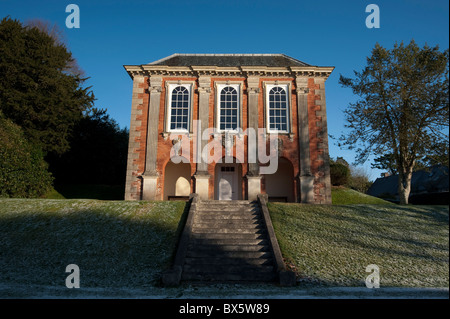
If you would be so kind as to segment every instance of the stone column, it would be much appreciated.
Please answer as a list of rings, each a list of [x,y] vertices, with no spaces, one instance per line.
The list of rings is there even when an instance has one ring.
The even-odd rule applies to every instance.
[[[320,89],[315,89],[315,94],[319,96],[320,100],[315,100],[315,104],[320,106],[320,110],[316,111],[316,116],[321,118],[321,125],[320,123],[321,130],[318,134],[321,141],[318,146],[318,150],[323,150],[319,154],[319,159],[323,161],[323,176],[321,176],[321,182],[326,186],[321,190],[321,194],[324,198],[324,202],[321,202],[327,204],[332,204],[331,193],[331,189],[330,166],[329,157],[328,136],[327,121],[326,110],[325,87],[325,78],[315,78],[315,85],[319,84]]]
[[[134,161],[138,160],[139,155],[137,150],[140,148],[140,142],[136,141],[140,136],[140,131],[137,129],[141,126],[142,106],[143,100],[141,95],[144,93],[144,77],[140,75],[135,75],[133,79],[133,88],[132,97],[131,114],[129,135],[127,169],[126,174],[125,200],[139,200],[140,186],[138,189],[138,181],[137,174],[139,170],[138,164]]]
[[[252,201],[257,199],[257,195],[261,193],[261,177],[259,174],[259,166],[257,159],[258,141],[257,137],[258,131],[258,102],[260,90],[259,85],[259,77],[251,76],[247,78],[247,83],[248,101],[247,105],[248,129],[254,131],[254,141],[248,134],[247,153],[248,159],[251,152],[255,152],[253,157],[257,162],[252,163],[249,159],[248,162],[247,185],[248,200]]]
[[[308,107],[307,98],[309,91],[307,83],[308,79],[306,78],[296,77],[296,87],[298,106],[298,115],[299,153],[299,164],[300,168],[299,179],[301,198],[301,203],[314,203],[314,177],[311,172],[310,148],[309,145],[310,140],[309,133]]]
[[[162,82],[162,78],[151,76],[149,80],[149,107],[148,118],[147,137],[146,152],[145,171],[142,176],[143,180],[142,200],[153,200],[157,199],[157,185],[158,173],[156,168],[157,152],[158,133],[159,115],[161,98]]]
[[[206,76],[200,76],[198,80],[199,84],[198,88],[199,96],[198,118],[201,124],[197,129],[197,152],[197,170],[194,176],[196,183],[195,191],[199,196],[200,199],[208,199],[209,195],[209,182],[210,176],[208,173],[208,163],[201,156],[201,152],[207,144],[209,140],[204,140],[201,138],[204,131],[208,129],[209,119],[209,102],[211,91],[211,78]]]

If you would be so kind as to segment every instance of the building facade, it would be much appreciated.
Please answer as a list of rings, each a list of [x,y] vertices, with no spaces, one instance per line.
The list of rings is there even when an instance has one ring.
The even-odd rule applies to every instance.
[[[124,66],[133,81],[132,103],[125,200],[166,200],[186,198],[191,193],[198,193],[200,198],[222,200],[254,200],[258,193],[268,194],[269,200],[278,201],[331,204],[331,195],[325,91],[325,81],[335,68],[313,66],[282,54],[176,54],[148,64]]]

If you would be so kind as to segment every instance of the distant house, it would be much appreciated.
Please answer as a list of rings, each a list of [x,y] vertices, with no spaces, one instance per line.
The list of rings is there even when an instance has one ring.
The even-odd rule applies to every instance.
[[[448,167],[438,165],[426,170],[421,170],[413,173],[411,184],[411,190],[409,200],[410,203],[415,204],[443,204],[448,205],[449,203],[448,197],[449,193],[449,182]],[[377,178],[376,180],[367,192],[369,195],[385,199],[394,202],[398,202],[398,174],[385,177]]]

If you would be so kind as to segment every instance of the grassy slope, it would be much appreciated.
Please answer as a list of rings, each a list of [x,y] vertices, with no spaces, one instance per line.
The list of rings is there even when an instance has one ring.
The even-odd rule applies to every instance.
[[[335,205],[361,204],[374,204],[395,205],[390,202],[386,201],[382,199],[365,194],[356,191],[345,187],[332,187],[332,203]]]
[[[140,288],[154,285],[159,276],[161,269],[166,269],[170,264],[173,252],[176,246],[176,237],[185,206],[185,202],[139,202],[84,200],[0,199],[0,284],[14,283],[36,285],[65,286],[65,266],[74,263],[80,267],[81,280],[84,287],[129,287]]]
[[[65,266],[75,262],[80,268],[83,287],[122,287],[143,288],[155,285],[162,270],[167,269],[173,256],[185,202],[146,202],[78,200],[22,199],[0,199],[0,284],[33,284],[63,287],[66,279]],[[311,205],[270,203],[269,207],[276,232],[284,256],[306,280],[335,285],[351,285],[364,286],[365,266],[374,263],[380,267],[382,286],[448,286],[448,206],[398,206],[344,189],[333,189],[333,201],[343,203],[365,203],[348,205]],[[376,202],[383,205],[366,204]]]
[[[283,255],[307,282],[318,282],[331,285],[356,286],[363,286],[367,274],[364,269],[370,264],[377,264],[380,269],[381,286],[398,286],[423,287],[432,286],[449,287],[449,247],[448,206],[418,206],[374,205],[313,205],[269,203],[269,207],[274,226]]]

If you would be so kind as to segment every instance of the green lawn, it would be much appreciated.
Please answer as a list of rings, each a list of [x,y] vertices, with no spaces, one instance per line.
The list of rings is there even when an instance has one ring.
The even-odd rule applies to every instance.
[[[80,268],[82,286],[106,290],[119,288],[144,289],[158,292],[160,273],[170,267],[186,212],[186,202],[111,201],[70,199],[0,199],[0,287],[27,286],[57,287],[66,293],[65,282],[65,267],[69,264],[77,264]],[[370,264],[377,264],[380,269],[382,286],[437,287],[449,287],[448,222],[448,206],[351,205],[313,205],[278,203],[269,203],[270,212],[283,255],[301,277],[300,288],[308,284],[321,284],[364,287],[365,267]],[[17,296],[13,290],[8,296]]]
[[[359,204],[374,204],[391,205],[395,205],[392,203],[379,198],[367,195],[345,187],[332,187],[332,203],[335,205]]]
[[[269,203],[270,213],[283,256],[301,276],[304,283],[346,286],[364,286],[364,281],[368,273],[364,271],[369,264],[377,264],[380,270],[381,286],[434,287],[449,287],[449,281],[449,206],[357,205],[309,205],[301,204]]]
[[[81,279],[84,287],[101,287],[105,288],[124,287],[142,288],[158,284],[160,271],[169,267],[176,245],[180,222],[185,208],[186,202],[158,202],[74,200],[24,199],[0,199],[0,284],[39,285],[65,287],[65,267],[70,264],[76,264],[80,267]]]

